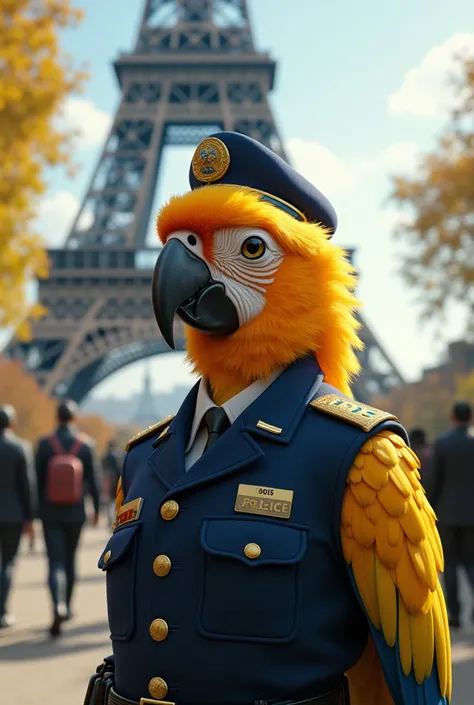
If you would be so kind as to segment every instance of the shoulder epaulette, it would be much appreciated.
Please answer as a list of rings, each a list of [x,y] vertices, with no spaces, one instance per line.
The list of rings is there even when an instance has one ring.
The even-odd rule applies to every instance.
[[[175,415],[170,415],[161,421],[157,423],[152,425],[134,436],[129,440],[125,447],[126,452],[139,443],[155,435],[160,430],[168,427]]]
[[[390,413],[349,399],[332,394],[317,398],[310,402],[310,406],[318,411],[331,415],[358,427],[367,432],[371,430],[383,421],[390,420],[398,421],[397,417]]]

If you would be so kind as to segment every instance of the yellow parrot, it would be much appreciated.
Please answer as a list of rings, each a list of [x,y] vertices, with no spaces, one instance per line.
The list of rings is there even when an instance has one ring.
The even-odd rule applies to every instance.
[[[158,234],[164,246],[154,288],[156,317],[166,340],[173,345],[173,318],[176,312],[186,324],[187,358],[195,372],[208,380],[214,403],[220,405],[259,379],[268,380],[275,371],[288,366],[309,353],[317,358],[326,382],[339,390],[333,402],[343,406],[351,398],[350,383],[359,370],[356,352],[360,347],[354,272],[343,249],[331,243],[328,227],[290,212],[265,191],[237,183],[214,183],[210,182],[174,198],[162,208],[157,221]],[[373,432],[354,454],[346,482],[340,519],[340,534],[347,578],[350,582],[369,625],[368,643],[361,657],[347,672],[352,705],[448,705],[452,696],[450,638],[445,603],[438,576],[443,569],[443,553],[434,516],[420,481],[420,461],[398,433],[384,429]],[[174,271],[178,257],[191,258],[204,277],[190,283],[184,269]],[[214,297],[217,323],[205,321],[204,296]],[[207,152],[197,150],[210,172],[215,167]],[[162,289],[162,273],[168,268],[165,286],[174,288],[173,296]],[[118,509],[124,500],[120,486],[117,495]],[[209,274],[214,284],[206,289]]]

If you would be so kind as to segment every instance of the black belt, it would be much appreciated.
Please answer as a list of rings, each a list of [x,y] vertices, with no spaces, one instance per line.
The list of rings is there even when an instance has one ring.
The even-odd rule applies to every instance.
[[[313,698],[303,700],[267,701],[261,700],[257,701],[252,705],[350,705],[349,692],[346,677],[334,685],[330,686],[328,690]],[[141,698],[139,702],[129,700],[117,694],[112,687],[108,692],[106,705],[179,705],[166,700],[156,700],[148,698]]]

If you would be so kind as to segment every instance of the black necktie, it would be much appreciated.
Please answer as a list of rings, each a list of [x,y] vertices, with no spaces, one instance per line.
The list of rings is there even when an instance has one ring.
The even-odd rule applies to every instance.
[[[213,407],[207,411],[203,419],[208,431],[208,438],[203,452],[206,452],[217,440],[230,426],[230,423],[226,413],[221,407]]]

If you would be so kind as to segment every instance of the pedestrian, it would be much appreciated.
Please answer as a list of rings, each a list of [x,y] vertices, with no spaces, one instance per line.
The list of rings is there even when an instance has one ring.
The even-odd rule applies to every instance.
[[[409,433],[410,446],[419,459],[421,464],[421,472],[423,485],[427,491],[429,496],[431,492],[432,479],[432,475],[431,471],[432,467],[432,462],[433,448],[432,443],[428,442],[425,430],[421,428],[414,428]]]
[[[18,436],[13,431],[16,421],[16,411],[11,405],[2,405],[0,409],[0,628],[14,626],[15,618],[6,610],[14,566],[22,534],[26,534],[32,539],[34,532],[33,522],[35,506],[35,487],[32,449],[29,443]]]
[[[62,622],[71,618],[71,602],[75,581],[75,559],[81,533],[86,518],[85,503],[85,494],[90,493],[94,507],[93,524],[97,525],[99,517],[99,487],[96,455],[93,442],[87,435],[79,433],[75,425],[77,407],[75,403],[69,400],[60,402],[57,409],[57,419],[58,427],[53,435],[42,438],[39,442],[36,454],[36,465],[40,510],[49,565],[48,583],[53,607],[53,619],[50,630],[51,636],[55,637],[60,634]]]
[[[122,454],[119,450],[117,440],[111,439],[108,445],[107,451],[102,460],[102,466],[106,482],[106,496],[108,516],[111,524],[115,519],[115,500],[117,487],[120,476],[122,460]]]
[[[473,509],[474,487],[474,438],[469,432],[469,427],[472,417],[472,408],[468,402],[458,402],[453,405],[451,419],[453,428],[436,441],[433,456],[431,501],[439,521],[439,527],[445,555],[445,577],[446,595],[450,626],[459,629],[461,608],[459,597],[458,568],[463,566],[474,596],[474,516]]]

